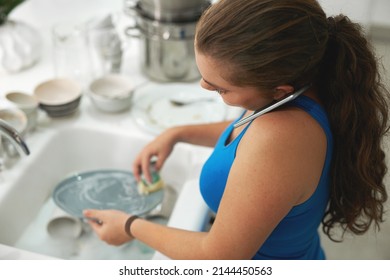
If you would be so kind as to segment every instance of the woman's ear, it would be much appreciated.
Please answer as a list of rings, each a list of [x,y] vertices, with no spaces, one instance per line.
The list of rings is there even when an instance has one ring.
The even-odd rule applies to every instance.
[[[294,92],[294,87],[293,87],[290,85],[283,85],[276,87],[274,90],[274,97],[273,95],[274,100],[278,100],[282,99],[286,97]]]

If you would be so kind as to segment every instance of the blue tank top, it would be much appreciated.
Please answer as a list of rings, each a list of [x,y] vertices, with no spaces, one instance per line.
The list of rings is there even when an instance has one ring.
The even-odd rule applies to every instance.
[[[292,208],[288,214],[282,220],[259,249],[253,259],[325,259],[325,255],[321,246],[318,231],[329,200],[329,175],[333,145],[332,135],[326,113],[322,107],[311,99],[305,96],[299,96],[298,98],[290,102],[288,106],[294,106],[300,108],[309,114],[320,124],[326,135],[327,141],[327,148],[325,161],[319,183],[315,191],[308,200]],[[245,127],[236,138],[226,145],[233,130],[233,122],[223,133],[218,140],[213,152],[203,166],[200,178],[200,190],[203,198],[211,210],[217,213],[220,202],[223,195],[229,172],[236,155],[236,151],[241,139],[248,128],[250,124]]]

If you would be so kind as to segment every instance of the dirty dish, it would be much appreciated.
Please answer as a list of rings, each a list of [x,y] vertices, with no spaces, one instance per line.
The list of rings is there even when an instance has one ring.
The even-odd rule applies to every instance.
[[[163,196],[163,191],[158,191],[145,196],[138,193],[137,184],[133,174],[129,171],[115,170],[97,170],[76,174],[67,178],[59,183],[55,188],[52,196],[55,203],[66,212],[75,217],[83,218],[83,210],[88,209],[114,209],[123,211],[135,215],[142,215],[152,210],[162,202]]]
[[[16,107],[24,112],[26,116],[28,121],[28,125],[27,130],[30,131],[34,130],[37,124],[38,112],[38,107],[39,105],[38,101],[35,96],[22,92],[14,91],[6,94],[5,97],[10,103],[16,106]]]
[[[89,90],[89,94],[93,104],[102,111],[111,113],[120,112],[128,109],[131,105],[133,93],[133,85],[127,77],[122,76],[118,74],[109,74],[93,81],[90,85]]]
[[[22,110],[15,108],[6,108],[8,109],[4,109],[0,110],[0,119],[6,122],[16,130],[19,134],[23,135],[27,129],[27,125],[28,121],[26,115]]]
[[[60,208],[59,207],[55,207],[49,221],[47,225],[47,230],[50,236],[54,238],[72,238],[70,239],[78,238],[82,234],[83,228],[82,220],[76,217],[71,216]]]
[[[208,123],[221,121],[225,120],[227,111],[226,106],[221,99],[215,92],[211,92],[201,88],[197,85],[185,84],[175,83],[177,84],[149,84],[138,89],[135,93],[134,105],[132,109],[132,114],[137,124],[144,129],[154,134],[158,134],[170,127],[181,125]],[[176,101],[180,99],[180,104]]]
[[[82,90],[79,84],[72,80],[63,78],[59,78],[46,81],[40,84],[35,88],[34,93],[40,105],[40,108],[47,112],[48,115],[52,117],[60,117],[69,115],[74,113],[78,109],[82,94]]]

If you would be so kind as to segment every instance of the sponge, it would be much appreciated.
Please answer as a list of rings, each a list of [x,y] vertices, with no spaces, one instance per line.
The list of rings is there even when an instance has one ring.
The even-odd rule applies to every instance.
[[[142,179],[139,181],[138,186],[138,192],[143,195],[147,195],[151,193],[155,192],[163,188],[164,187],[164,183],[160,177],[156,180],[154,180],[154,177],[152,183],[148,183],[146,180]]]
[[[139,194],[143,195],[147,195],[151,193],[155,192],[163,188],[164,187],[164,183],[160,177],[156,167],[156,160],[154,159],[155,160],[151,160],[149,168],[150,170],[152,182],[150,183],[147,181],[143,175],[141,175],[141,179],[138,184],[138,190]]]

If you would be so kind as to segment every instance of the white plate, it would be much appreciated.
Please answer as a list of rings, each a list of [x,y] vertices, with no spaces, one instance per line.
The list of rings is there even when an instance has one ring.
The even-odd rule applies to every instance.
[[[214,92],[208,91],[197,85],[189,84],[149,84],[139,88],[136,92],[132,114],[137,124],[141,127],[154,134],[158,134],[170,127],[181,125],[217,122],[225,120],[226,116],[226,106],[218,95]],[[169,99],[188,100],[193,102],[182,106],[178,106],[171,103]]]

